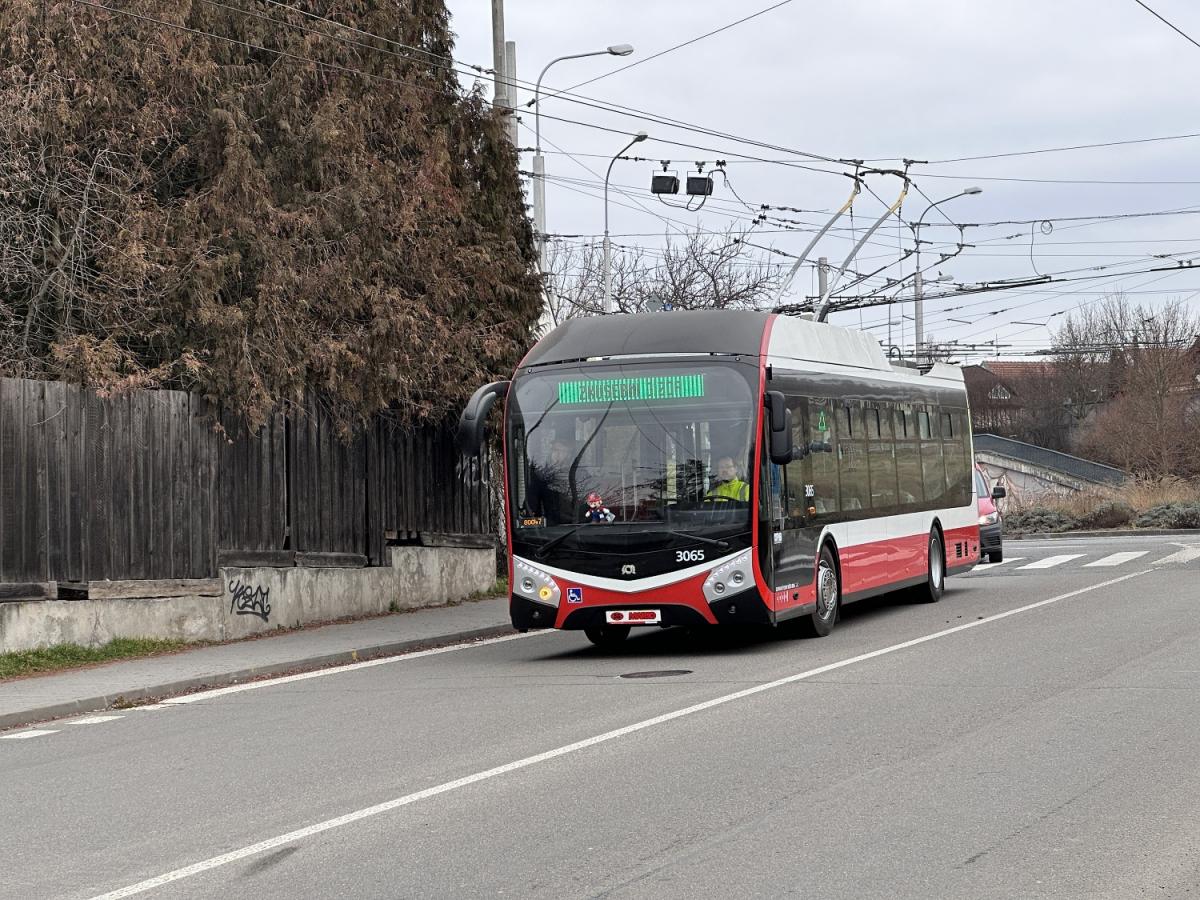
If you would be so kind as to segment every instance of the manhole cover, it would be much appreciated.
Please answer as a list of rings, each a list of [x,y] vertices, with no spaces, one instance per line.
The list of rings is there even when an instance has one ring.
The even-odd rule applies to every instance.
[[[618,677],[628,679],[640,679],[679,676],[692,674],[692,670],[660,670],[654,671],[637,672],[624,674]]]

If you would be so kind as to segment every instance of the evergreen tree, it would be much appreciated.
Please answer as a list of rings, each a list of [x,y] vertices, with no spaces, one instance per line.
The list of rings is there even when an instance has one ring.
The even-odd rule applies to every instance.
[[[319,389],[346,425],[389,405],[411,420],[443,416],[479,383],[511,370],[528,343],[541,303],[515,152],[504,140],[502,124],[477,92],[463,93],[449,64],[453,41],[444,0],[288,0],[293,10],[256,0],[104,0],[122,14],[72,0],[9,0],[0,7],[0,373],[13,376],[69,377],[104,387],[163,384],[191,388],[242,412],[251,424],[306,387]]]

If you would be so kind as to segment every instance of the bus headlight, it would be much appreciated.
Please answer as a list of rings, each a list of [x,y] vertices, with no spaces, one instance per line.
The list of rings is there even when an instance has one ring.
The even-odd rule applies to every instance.
[[[994,512],[980,516],[978,520],[980,526],[995,524],[1000,521],[1000,516],[998,512]]]
[[[747,550],[738,554],[713,570],[709,575],[703,585],[703,592],[706,599],[710,604],[716,601],[729,589],[739,590],[751,580],[752,550]]]
[[[514,592],[519,595],[538,602],[558,607],[561,593],[557,584],[550,575],[531,565],[519,560],[514,560]]]

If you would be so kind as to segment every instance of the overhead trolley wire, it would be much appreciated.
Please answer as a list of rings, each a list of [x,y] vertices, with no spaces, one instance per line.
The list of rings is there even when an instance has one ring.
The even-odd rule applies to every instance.
[[[1200,42],[1199,42],[1145,3],[1140,0],[1133,1],[1198,48],[1200,48]]]

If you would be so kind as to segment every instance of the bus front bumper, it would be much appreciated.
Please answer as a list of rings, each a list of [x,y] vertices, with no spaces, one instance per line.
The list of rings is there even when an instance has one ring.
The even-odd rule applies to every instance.
[[[654,609],[661,611],[661,620],[658,624],[664,627],[701,627],[712,623],[698,610],[687,604],[640,601],[632,598],[627,603],[586,606],[573,610],[567,614],[560,627],[566,630],[577,630],[604,625],[606,612],[613,609],[630,610]],[[723,625],[770,625],[771,614],[754,588],[720,598],[709,607],[717,623]],[[510,599],[510,611],[513,627],[520,631],[554,627],[558,611],[554,606],[513,595]]]

